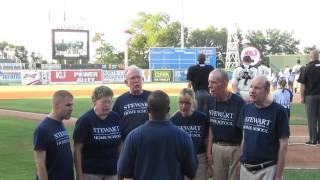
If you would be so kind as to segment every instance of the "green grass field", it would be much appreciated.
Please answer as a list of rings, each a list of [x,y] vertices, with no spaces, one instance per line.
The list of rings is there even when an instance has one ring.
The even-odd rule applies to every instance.
[[[0,103],[0,109],[7,109],[24,111],[31,112],[45,113],[49,113],[51,108],[51,104],[50,99],[19,99],[15,100],[1,100]],[[295,125],[305,125],[306,123],[306,118],[304,106],[303,104],[293,104],[292,106],[291,113],[291,117],[290,124]],[[74,110],[74,111],[72,115],[74,117],[78,117],[87,110],[92,107],[92,104],[91,99],[87,98],[75,98],[74,105],[75,103]],[[176,96],[172,96],[170,97],[171,105],[170,112],[171,114],[177,110],[177,98]]]
[[[0,180],[25,180],[34,179],[35,175],[35,167],[33,158],[32,143],[32,138],[33,132],[35,128],[39,122],[35,121],[25,121],[20,119],[4,117],[0,117],[0,143],[0,155],[1,159],[0,164]],[[316,180],[320,179],[320,170],[285,170],[285,180]],[[68,128],[69,134],[72,135],[72,128]]]

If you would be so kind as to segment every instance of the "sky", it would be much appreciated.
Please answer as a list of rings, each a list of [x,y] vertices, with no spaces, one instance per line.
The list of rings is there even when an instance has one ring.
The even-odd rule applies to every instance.
[[[320,48],[320,0],[298,0],[294,1],[278,0],[167,0],[5,0],[1,2],[0,20],[1,24],[0,33],[0,41],[6,41],[18,45],[24,45],[29,52],[38,52],[43,55],[46,59],[51,59],[51,29],[63,24],[81,26],[90,31],[91,38],[95,32],[104,32],[106,41],[110,43],[119,50],[122,51],[125,46],[126,34],[123,32],[130,27],[130,23],[137,18],[137,13],[140,12],[152,13],[163,12],[168,14],[172,20],[181,20],[183,14],[183,21],[186,26],[192,29],[204,29],[211,25],[221,28],[237,25],[244,32],[251,30],[263,30],[269,28],[276,28],[285,31],[293,32],[296,39],[300,40],[300,48],[307,46],[317,45]],[[91,55],[93,55],[96,45],[91,44]],[[62,20],[66,11],[66,22]]]

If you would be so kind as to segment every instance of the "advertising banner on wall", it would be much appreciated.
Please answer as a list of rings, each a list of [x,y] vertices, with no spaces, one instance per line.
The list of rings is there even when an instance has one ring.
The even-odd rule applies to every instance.
[[[174,70],[174,82],[185,82],[187,79],[187,70]]]
[[[49,84],[50,76],[50,71],[48,70],[42,70],[41,75],[41,84]]]
[[[152,76],[151,74],[152,80],[152,82],[169,82],[173,81],[173,71],[171,70],[152,70]]]
[[[124,83],[124,70],[104,70],[103,73],[103,83]]]
[[[34,85],[41,84],[41,78],[40,71],[32,70],[21,71],[22,83],[24,85]]]
[[[96,70],[55,70],[51,71],[51,78],[50,82],[53,83],[60,83],[58,82],[65,83],[90,83],[101,83],[102,81],[102,71],[98,69]]]
[[[0,85],[3,84],[1,85],[8,84],[21,84],[21,72],[15,71],[0,71]]]

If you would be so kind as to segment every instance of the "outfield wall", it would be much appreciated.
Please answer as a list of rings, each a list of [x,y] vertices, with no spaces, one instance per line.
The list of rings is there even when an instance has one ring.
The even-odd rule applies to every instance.
[[[0,85],[26,85],[49,84],[90,84],[113,83],[124,83],[124,70],[114,70],[92,69],[70,69],[68,70],[0,70]],[[178,70],[166,69],[152,70],[147,69],[143,70],[145,82],[186,82],[187,70]]]

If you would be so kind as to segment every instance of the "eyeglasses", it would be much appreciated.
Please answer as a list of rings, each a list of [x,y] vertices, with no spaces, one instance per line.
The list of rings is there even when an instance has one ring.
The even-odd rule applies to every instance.
[[[183,105],[181,104],[190,105],[191,105],[191,102],[187,101],[179,101],[179,104]]]
[[[131,76],[133,77],[129,77],[128,80],[132,81],[137,80],[142,80],[142,77],[140,76]]]

